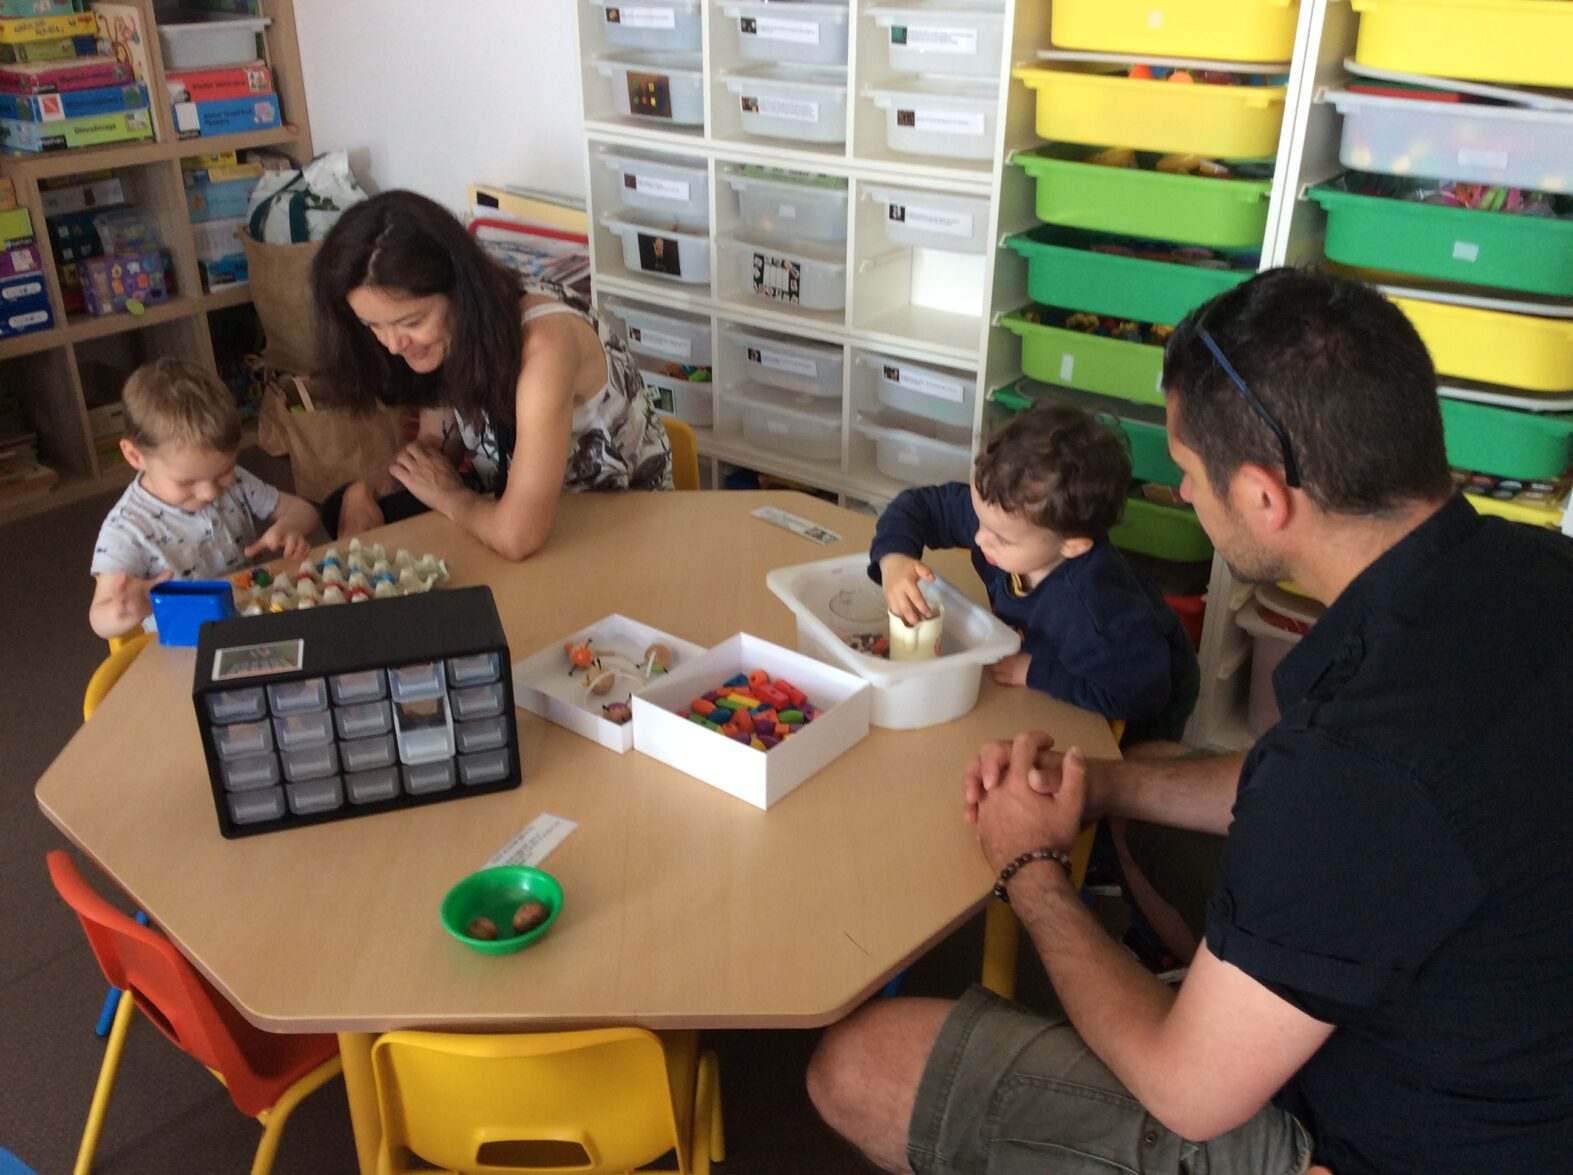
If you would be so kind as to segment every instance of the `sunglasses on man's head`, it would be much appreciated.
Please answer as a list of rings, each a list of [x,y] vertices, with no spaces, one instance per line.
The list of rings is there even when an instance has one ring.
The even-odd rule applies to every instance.
[[[1198,327],[1197,332],[1200,338],[1250,407],[1276,437],[1281,448],[1286,485],[1298,489],[1301,485],[1297,464],[1285,429],[1253,393],[1225,356],[1207,329]]]

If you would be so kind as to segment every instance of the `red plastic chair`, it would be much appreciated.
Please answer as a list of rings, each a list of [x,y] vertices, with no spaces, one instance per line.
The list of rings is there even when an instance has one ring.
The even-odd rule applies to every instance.
[[[48,864],[54,887],[77,914],[107,981],[125,992],[116,1013],[75,1168],[78,1175],[89,1172],[104,1121],[134,1007],[139,1008],[174,1044],[209,1068],[226,1087],[237,1109],[266,1126],[252,1165],[253,1175],[265,1175],[271,1168],[286,1118],[303,1098],[341,1071],[336,1036],[269,1034],[249,1024],[229,1002],[219,995],[163,935],[123,914],[90,887],[65,851],[49,852]]]

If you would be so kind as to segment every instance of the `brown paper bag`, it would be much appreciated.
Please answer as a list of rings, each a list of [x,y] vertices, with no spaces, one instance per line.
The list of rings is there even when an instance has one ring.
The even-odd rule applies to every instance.
[[[251,297],[267,338],[262,357],[270,367],[286,372],[311,374],[319,370],[314,302],[312,297],[310,275],[312,262],[321,245],[321,241],[284,245],[257,242],[244,229],[240,234],[247,259]]]
[[[329,493],[348,482],[383,470],[404,441],[405,410],[381,405],[367,415],[326,406],[313,399],[307,381],[273,371],[265,382],[258,423],[258,445],[273,455],[289,455],[297,495],[318,503]]]

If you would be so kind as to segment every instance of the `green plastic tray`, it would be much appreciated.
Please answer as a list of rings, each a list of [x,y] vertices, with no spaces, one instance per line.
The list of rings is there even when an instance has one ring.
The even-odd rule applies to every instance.
[[[1117,406],[1099,397],[1057,388],[1045,388],[1037,395],[1023,389],[1019,383],[996,389],[989,396],[994,403],[1013,412],[1023,411],[1042,401],[1058,401],[1070,403],[1109,420],[1123,431],[1129,442],[1134,477],[1139,480],[1158,483],[1177,488],[1184,475],[1169,455],[1166,430],[1162,425],[1125,416],[1116,411]]]
[[[1028,261],[1028,293],[1035,301],[1144,322],[1176,324],[1193,308],[1247,280],[1256,271],[1260,254],[1246,250],[1231,251],[1223,257],[1237,268],[1215,269],[1094,251],[1093,246],[1141,244],[1128,238],[1049,225],[1007,238],[1006,245]]]
[[[1157,155],[1137,154],[1146,166],[1132,170],[1082,162],[1099,148],[1060,143],[1018,154],[1012,160],[1036,181],[1036,212],[1041,221],[1062,226],[1222,248],[1262,248],[1271,182],[1264,180],[1222,179],[1169,174],[1148,169]]]
[[[1051,325],[1064,313],[1049,307],[1034,307],[1003,316],[1000,323],[1021,338],[1022,371],[1033,378],[1068,387],[1150,405],[1164,404],[1161,386],[1163,347],[1129,342],[1072,331]],[[1039,312],[1046,321],[1036,323],[1023,316],[1029,309]]]
[[[1356,195],[1324,184],[1311,188],[1307,194],[1327,211],[1326,256],[1345,264],[1553,296],[1573,296],[1573,221],[1437,206],[1385,197]]]
[[[1538,414],[1470,402],[1442,398],[1441,408],[1448,459],[1451,466],[1499,476],[1526,479],[1555,479],[1573,464],[1573,413]]]
[[[1176,562],[1198,562],[1211,559],[1214,548],[1193,511],[1149,502],[1143,499],[1131,498],[1126,501],[1123,520],[1110,532],[1110,539],[1118,548]]]

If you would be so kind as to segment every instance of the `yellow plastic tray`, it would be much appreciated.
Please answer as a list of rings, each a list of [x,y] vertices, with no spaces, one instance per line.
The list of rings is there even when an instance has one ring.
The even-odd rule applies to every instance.
[[[1036,131],[1043,139],[1097,145],[1116,145],[1149,151],[1197,154],[1217,158],[1260,158],[1275,155],[1284,111],[1285,86],[1182,85],[1164,81],[1130,79],[1125,76],[1021,66],[1012,75],[1036,92]]]
[[[1360,16],[1355,60],[1361,64],[1384,69],[1458,79],[1567,88],[1573,87],[1573,5],[1566,0],[1352,0],[1352,7]]]
[[[1500,517],[1512,521],[1554,530],[1560,530],[1564,515],[1562,507],[1551,504],[1524,505],[1513,501],[1505,501],[1481,496],[1465,494],[1462,498],[1479,513]]]
[[[1573,320],[1549,318],[1395,297],[1393,301],[1406,314],[1427,346],[1438,374],[1543,392],[1573,392]]]
[[[1254,62],[1287,61],[1292,56],[1299,10],[1298,0],[1053,0],[1051,19],[1053,44],[1059,48]]]

